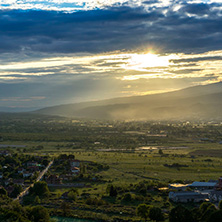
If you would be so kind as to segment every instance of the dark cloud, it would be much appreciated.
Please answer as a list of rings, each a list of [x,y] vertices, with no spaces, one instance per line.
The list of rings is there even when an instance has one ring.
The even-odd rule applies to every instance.
[[[200,3],[198,4],[189,4],[185,5],[182,9],[183,11],[191,14],[202,15],[209,14],[210,12],[210,6],[208,4]]]
[[[165,52],[184,52],[188,53],[222,49],[222,17],[219,8],[222,4],[189,4],[181,3],[181,10],[175,11],[170,7],[160,8],[152,8],[151,12],[142,7],[133,8],[125,6],[119,7],[114,7],[103,9],[70,13],[47,11],[15,11],[0,11],[0,52],[13,52],[30,51],[50,53],[61,53],[90,52],[94,53],[118,50],[130,50],[149,46],[160,49]],[[208,14],[208,17],[199,18],[197,15],[203,15]],[[185,13],[191,13],[195,15],[189,18]]]
[[[157,0],[151,0],[147,1],[143,1],[143,4],[147,4],[147,5],[159,3],[161,1]]]
[[[191,73],[200,71],[203,69],[179,69],[181,70],[172,71],[170,72],[177,74],[191,74]]]
[[[197,57],[193,58],[181,59],[174,59],[170,61],[174,63],[176,64],[179,63],[191,63],[203,61],[216,61],[220,60],[218,61],[222,60],[222,56],[206,56],[204,57]]]

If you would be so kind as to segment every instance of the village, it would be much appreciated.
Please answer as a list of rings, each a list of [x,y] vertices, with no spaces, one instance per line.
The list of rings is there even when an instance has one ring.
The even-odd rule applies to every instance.
[[[40,172],[44,170],[50,162],[50,158],[47,156],[35,156],[23,155],[13,154],[10,152],[6,150],[1,150],[0,153],[0,189],[4,188],[10,198],[16,198],[25,188],[29,187],[32,183],[36,181],[36,180],[40,174]]]
[[[169,200],[174,201],[172,202],[183,203],[196,202],[196,203],[200,202],[207,201],[214,203],[219,203],[222,199],[222,177],[220,177],[219,180],[211,180],[207,182],[202,182],[196,181],[190,184],[180,184],[178,183],[170,184],[169,187],[170,190],[175,190],[169,192]]]
[[[0,190],[5,190],[8,196],[12,198],[16,198],[31,186],[31,185],[40,180],[45,181],[49,187],[66,188],[79,187],[85,187],[85,182],[96,181],[101,181],[101,179],[96,176],[93,176],[96,171],[103,169],[108,169],[108,166],[89,161],[82,161],[75,159],[74,155],[69,155],[63,154],[59,156],[50,162],[51,158],[48,156],[37,156],[23,155],[13,154],[6,150],[1,150],[0,153],[1,166],[0,167]]]

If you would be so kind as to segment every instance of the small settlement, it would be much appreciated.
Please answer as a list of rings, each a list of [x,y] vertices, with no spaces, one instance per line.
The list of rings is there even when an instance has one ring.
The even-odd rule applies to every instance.
[[[80,174],[80,161],[75,159],[64,159],[60,158],[60,159],[55,160],[55,166],[62,163],[60,162],[63,162],[65,166],[66,164],[66,170],[62,170],[65,172],[63,173],[61,173],[61,170],[57,170],[57,174],[54,173],[44,177],[44,179],[50,187],[51,186],[56,185],[63,184],[67,182],[73,181],[74,178]],[[64,162],[65,160],[66,162],[65,164]],[[53,166],[52,169],[53,171]]]
[[[169,185],[169,189],[174,190],[174,191],[169,192],[169,198],[171,201],[179,203],[179,202],[183,203],[194,202],[209,201],[213,203],[217,203],[221,201],[222,199],[222,177],[220,177],[218,181],[200,182],[196,181],[191,184],[177,184],[179,183]]]
[[[9,197],[15,198],[20,192],[34,182],[38,176],[41,171],[44,170],[50,161],[48,156],[37,156],[21,155],[13,154],[6,150],[1,150],[0,153],[0,189],[4,188],[7,192]]]

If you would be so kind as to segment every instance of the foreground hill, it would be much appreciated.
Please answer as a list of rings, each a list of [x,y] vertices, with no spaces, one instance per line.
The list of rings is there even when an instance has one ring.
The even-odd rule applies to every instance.
[[[203,119],[222,119],[221,111],[222,109],[222,82],[201,86],[196,86],[172,92],[166,93],[142,96],[124,97],[106,100],[97,101],[63,105],[45,108],[40,110],[35,111],[35,113],[51,115],[57,115],[70,117],[91,118],[122,120],[171,120],[184,119],[188,120]]]

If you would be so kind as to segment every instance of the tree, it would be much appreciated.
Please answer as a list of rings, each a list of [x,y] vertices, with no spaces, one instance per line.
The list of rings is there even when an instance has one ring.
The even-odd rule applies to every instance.
[[[222,209],[222,200],[220,201],[218,206],[221,211]]]
[[[206,221],[209,222],[221,222],[222,220],[222,210],[217,210],[219,211],[216,211],[210,215],[208,220]]]
[[[122,200],[128,202],[132,200],[132,197],[130,193],[127,193],[123,195]]]
[[[204,214],[209,206],[212,206],[213,204],[209,202],[203,202],[200,206],[199,208],[202,215],[203,214]]]
[[[29,214],[29,219],[33,222],[48,222],[50,221],[50,217],[48,212],[47,209],[42,206],[35,206],[37,207],[32,207]]]
[[[107,191],[109,194],[109,196],[114,197],[118,196],[117,195],[117,191],[116,188],[112,185],[108,185],[107,190]]]
[[[21,185],[15,184],[13,185],[14,189],[12,192],[10,196],[13,198],[16,198],[23,190]]]
[[[39,197],[40,196],[36,196],[34,200],[34,203],[39,204],[41,203],[41,201]]]
[[[163,153],[162,149],[159,149],[158,153],[160,154],[158,155],[163,155]]]
[[[0,195],[7,195],[7,192],[4,187],[0,187]]]
[[[169,222],[193,222],[194,220],[194,219],[190,211],[184,207],[180,205],[176,207],[171,210],[169,216]]]
[[[151,207],[149,210],[149,217],[151,220],[158,221],[164,221],[164,217],[162,212],[160,208],[156,207]]]
[[[194,221],[199,221],[199,220],[201,217],[201,213],[199,208],[196,207],[192,209],[191,212],[194,219]]]
[[[76,200],[77,196],[76,198],[76,192],[72,191],[71,190],[68,194],[68,198],[71,200]]]
[[[22,222],[29,222],[31,221],[27,219],[17,212],[9,210],[10,211],[5,212],[5,215],[3,215],[3,218],[1,214],[0,220],[2,221],[6,221],[13,222],[11,221]]]
[[[64,217],[66,217],[70,215],[70,205],[68,204],[69,203],[63,202],[61,204],[61,209]]]
[[[49,191],[47,183],[42,181],[41,181],[34,183],[34,186],[30,189],[30,193],[34,194],[35,195],[40,196],[44,197],[42,196],[47,196],[49,195]]]
[[[201,221],[208,221],[211,215],[217,211],[216,207],[214,207],[216,206],[212,204],[208,206],[204,213],[203,213],[201,217]]]
[[[138,206],[136,210],[136,214],[142,218],[146,221],[149,215],[149,205],[145,204],[142,204],[138,205]]]

